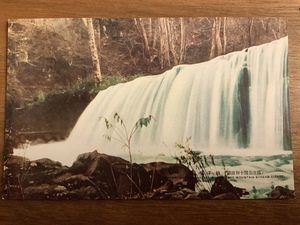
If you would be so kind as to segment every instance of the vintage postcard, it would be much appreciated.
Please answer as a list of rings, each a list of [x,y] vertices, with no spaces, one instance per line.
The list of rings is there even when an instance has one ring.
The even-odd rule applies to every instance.
[[[4,155],[4,182],[3,199],[36,199],[59,200],[89,199],[294,199],[294,183],[289,106],[288,47],[287,22],[286,18],[254,18],[206,17],[202,18],[101,18],[13,19],[8,22],[6,119]]]

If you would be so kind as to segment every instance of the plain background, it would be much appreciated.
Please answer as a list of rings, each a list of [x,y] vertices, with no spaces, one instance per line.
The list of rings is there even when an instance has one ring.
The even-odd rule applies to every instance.
[[[288,17],[289,50],[290,99],[291,105],[292,137],[294,156],[294,164],[296,191],[300,188],[300,142],[300,111],[299,107],[300,79],[300,2],[296,0],[229,0],[225,1],[217,0],[121,0],[32,0],[0,0],[0,131],[0,177],[3,173],[3,140],[5,101],[7,19],[12,18],[43,18],[66,17],[156,17],[160,16],[175,17],[183,16],[188,17],[230,16],[243,17],[253,16],[258,17]],[[44,201],[0,201],[0,224],[111,224],[175,224],[239,224],[300,224],[300,193],[296,199],[275,201],[257,200],[223,201],[127,201],[62,201],[58,202]],[[2,182],[0,188],[2,193]]]

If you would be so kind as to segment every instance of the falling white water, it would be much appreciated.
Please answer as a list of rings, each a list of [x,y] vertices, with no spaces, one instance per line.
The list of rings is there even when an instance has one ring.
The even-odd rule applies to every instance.
[[[123,119],[129,131],[139,119],[151,115],[155,118],[148,127],[143,127],[137,131],[132,140],[132,153],[147,156],[157,156],[161,153],[175,155],[174,142],[184,143],[187,137],[191,137],[190,144],[193,149],[202,151],[212,154],[228,154],[233,151],[237,154],[270,155],[283,151],[286,137],[290,132],[283,127],[289,128],[289,121],[284,119],[288,113],[288,85],[287,62],[288,39],[286,37],[276,41],[218,57],[210,61],[198,64],[177,66],[161,75],[143,77],[127,83],[114,86],[100,92],[84,111],[64,145],[50,145],[51,153],[45,146],[38,151],[33,148],[27,150],[26,156],[30,158],[40,158],[45,157],[54,158],[58,161],[72,163],[78,154],[95,150],[109,154],[115,155],[127,153],[119,142],[112,139],[110,143],[102,136],[106,135],[118,138],[117,134],[106,127],[104,121],[99,121],[100,116],[106,118],[125,133],[122,127],[114,119],[114,114],[118,113]]]

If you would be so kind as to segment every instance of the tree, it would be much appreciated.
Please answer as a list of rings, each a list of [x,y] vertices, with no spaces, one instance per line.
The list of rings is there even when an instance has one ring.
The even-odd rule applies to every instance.
[[[221,17],[215,17],[214,19],[213,17],[213,22],[211,34],[211,42],[210,59],[214,58],[217,56],[221,55],[223,52],[222,44],[220,34],[221,30],[221,26],[222,20],[221,22]]]
[[[252,37],[253,23],[254,23],[253,18],[249,17],[251,18],[248,18],[246,26],[248,29],[248,47],[252,46]]]
[[[226,54],[227,38],[226,33],[226,21],[227,17],[224,17],[223,22],[223,44],[224,42],[223,47],[223,54]]]
[[[167,24],[167,18],[159,18],[159,24],[160,42],[160,54],[159,56],[160,68],[163,69],[165,68],[165,63],[169,68],[171,65],[170,57],[169,40]]]
[[[102,82],[102,78],[100,66],[100,62],[97,48],[94,29],[93,23],[93,19],[91,18],[84,18],[83,20],[87,28],[89,39],[89,44],[91,52],[91,55],[93,63],[93,75],[95,83],[96,87],[97,86]]]
[[[185,32],[185,27],[184,18],[181,17],[180,20],[180,32],[181,30],[180,35],[180,55],[179,62],[181,65],[184,61],[186,57],[186,52],[185,35],[186,35]]]
[[[142,19],[143,18],[137,18],[139,19],[134,18],[135,24],[135,25],[138,26],[138,30],[139,29],[143,39],[143,44],[144,54],[148,59],[150,56],[150,48],[148,38],[145,27],[144,23]],[[149,32],[149,36],[151,36],[152,30],[153,29],[149,28]],[[149,24],[149,26],[150,28],[151,24]]]

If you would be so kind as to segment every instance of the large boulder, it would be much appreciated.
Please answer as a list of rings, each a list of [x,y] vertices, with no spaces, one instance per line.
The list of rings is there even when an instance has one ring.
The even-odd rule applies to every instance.
[[[270,193],[268,194],[268,198],[271,199],[287,199],[294,198],[295,196],[294,191],[292,190],[288,190],[290,189],[280,186],[276,186],[274,190]]]
[[[102,194],[107,195],[107,198],[125,198],[132,194],[137,195],[141,195],[150,189],[151,183],[150,173],[145,170],[144,168],[137,164],[133,164],[119,157],[111,156],[93,151],[95,152],[80,154],[68,171],[68,172],[72,174],[81,174],[89,178],[97,187],[105,193]]]
[[[225,177],[221,176],[216,178],[214,183],[212,186],[210,193],[215,199],[216,197],[217,196],[222,195],[222,197],[216,199],[223,199],[228,197],[229,195],[231,200],[233,195],[238,199],[240,198],[240,197],[235,188]],[[227,194],[231,193],[230,194],[230,195]]]
[[[192,171],[191,171],[185,166],[181,164],[168,163],[162,162],[154,162],[150,163],[144,164],[140,164],[147,172],[153,173],[153,176],[162,177],[166,180],[164,181],[170,181],[168,187],[171,188],[179,189],[186,188],[193,190],[195,190],[195,185],[197,181]],[[156,177],[153,178],[155,182],[154,187],[159,186],[161,187],[159,181],[157,182],[155,178]]]
[[[125,198],[132,194],[136,196],[143,197],[148,192],[164,193],[165,191],[172,190],[178,190],[182,188],[188,188],[192,190],[195,190],[196,179],[188,168],[182,165],[160,162],[155,162],[144,164],[133,164],[119,157],[111,156],[93,151],[95,152],[80,154],[68,171],[73,174],[77,174],[79,173],[90,178],[94,183],[100,186],[101,182],[107,188],[101,187],[111,198]]]
[[[34,185],[44,184],[49,183],[53,183],[53,179],[66,172],[67,171],[67,167],[63,166],[60,162],[54,161],[47,158],[42,158],[44,159],[35,160],[30,162],[26,172],[23,177],[22,179],[22,183],[23,187],[26,187]]]

